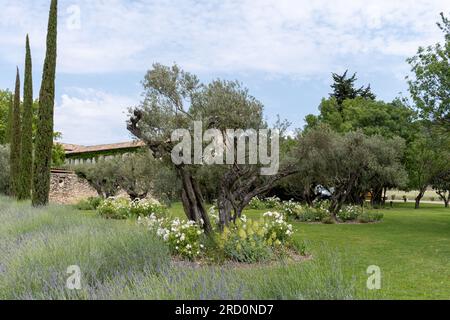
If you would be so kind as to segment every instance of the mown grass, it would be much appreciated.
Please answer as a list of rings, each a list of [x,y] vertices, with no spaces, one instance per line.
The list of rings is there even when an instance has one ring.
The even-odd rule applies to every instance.
[[[414,204],[396,204],[394,208],[381,210],[384,214],[384,221],[378,224],[358,225],[325,225],[297,224],[299,231],[294,235],[299,239],[308,239],[314,252],[324,246],[338,250],[345,250],[356,268],[362,272],[370,265],[376,265],[380,267],[382,272],[382,293],[386,298],[399,299],[450,299],[450,210],[442,205],[423,204],[421,209],[417,210],[413,208]],[[359,283],[357,288],[363,284]]]
[[[293,223],[296,229],[295,236],[296,241],[307,241],[310,251],[316,256],[321,254],[326,247],[329,251],[340,252],[342,256],[343,273],[348,277],[355,276],[357,280],[355,288],[363,291],[355,295],[364,295],[367,278],[366,271],[369,266],[376,265],[381,268],[382,276],[382,288],[378,293],[379,297],[394,299],[450,299],[450,210],[443,205],[423,204],[419,210],[414,210],[414,203],[396,203],[393,208],[378,210],[384,214],[384,218],[381,223],[373,224],[342,224],[332,225],[297,223]],[[257,220],[266,210],[246,210],[246,215]],[[181,204],[174,204],[171,210],[174,215],[182,217],[184,213]]]
[[[91,212],[83,213],[69,207],[56,206],[40,209],[31,209],[28,203],[17,204],[8,199],[0,197],[0,299],[352,299],[378,297],[362,288],[358,288],[357,269],[349,272],[353,267],[343,255],[324,247],[317,251],[313,260],[301,263],[280,263],[275,266],[259,266],[239,268],[205,266],[196,268],[173,263],[166,246],[152,234],[130,222],[124,221],[108,221],[100,218]],[[78,264],[82,273],[82,289],[78,291],[66,289],[67,267]]]

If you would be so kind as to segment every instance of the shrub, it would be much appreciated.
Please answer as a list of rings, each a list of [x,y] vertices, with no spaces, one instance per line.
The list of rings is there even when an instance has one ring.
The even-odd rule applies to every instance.
[[[276,209],[281,208],[282,203],[281,202],[280,198],[273,196],[274,197],[270,197],[263,200],[258,197],[253,197],[248,206],[252,209],[258,210],[267,209]]]
[[[148,199],[130,201],[129,199],[123,198],[117,197],[119,198],[109,198],[105,200],[99,205],[98,210],[99,214],[105,218],[114,219],[123,219],[143,217],[150,216],[153,214],[157,216],[162,216],[167,213],[167,209],[156,200],[146,200]]]
[[[323,218],[322,221],[323,224],[334,224],[336,223],[334,219],[330,216],[327,216]]]
[[[174,254],[187,259],[192,260],[201,255],[204,248],[202,243],[204,232],[194,221],[183,221],[179,219],[170,220],[169,218],[158,218],[155,214],[151,214],[150,216],[138,219],[138,224],[146,226],[149,230],[153,231],[168,244],[171,251]]]
[[[76,204],[76,208],[79,210],[97,210],[97,209],[100,205],[102,203],[102,199],[99,197],[89,197],[89,198],[81,200]]]
[[[302,222],[320,222],[325,218],[331,216],[327,208],[327,205],[323,203],[318,203],[313,207],[308,206],[304,206],[291,200],[287,202],[283,202],[281,208],[288,218]]]
[[[290,245],[292,233],[292,226],[287,223],[282,214],[275,212],[269,212],[264,215],[263,221],[255,221],[243,216],[233,225],[225,229],[223,233],[219,234],[217,243],[220,250],[222,250],[225,257],[235,261],[247,263],[253,263],[268,260],[272,258],[274,252],[281,250]]]
[[[339,220],[344,222],[351,221],[355,221],[362,213],[362,207],[357,206],[353,205],[346,205],[341,209],[337,215],[336,215]]]
[[[382,213],[374,212],[368,212],[366,211],[359,215],[358,220],[361,223],[367,223],[378,222],[382,220],[384,216]]]
[[[265,209],[265,205],[264,201],[258,198],[259,197],[255,197],[250,201],[249,206],[251,209],[258,210]]]
[[[279,197],[274,196],[272,197],[266,198],[264,201],[266,210],[267,209],[276,209],[280,207],[281,205],[281,201]]]
[[[266,238],[267,244],[272,245],[279,246],[288,244],[291,240],[292,233],[292,225],[288,224],[285,219],[283,214],[276,212],[268,212],[264,214],[264,225],[266,232]]]

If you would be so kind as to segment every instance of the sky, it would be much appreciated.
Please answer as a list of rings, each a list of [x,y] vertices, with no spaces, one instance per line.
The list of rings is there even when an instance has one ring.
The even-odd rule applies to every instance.
[[[59,0],[58,50],[55,111],[55,130],[62,132],[63,142],[89,145],[127,141],[132,138],[126,129],[127,109],[140,103],[142,91],[141,80],[154,63],[170,64],[177,63],[183,70],[196,74],[205,84],[217,78],[240,81],[249,89],[250,93],[264,104],[266,117],[269,122],[275,121],[277,115],[292,122],[292,128],[303,127],[305,115],[317,114],[320,101],[330,93],[331,73],[357,72],[359,85],[370,84],[379,99],[390,101],[402,94],[407,97],[406,77],[409,73],[409,67],[405,60],[415,54],[419,46],[427,46],[442,41],[442,35],[436,25],[440,11],[450,15],[450,0],[219,0]],[[45,39],[50,0],[0,0],[0,89],[13,88],[16,64],[23,72],[25,49],[25,35],[29,33],[33,60],[34,96],[38,97],[45,51]]]

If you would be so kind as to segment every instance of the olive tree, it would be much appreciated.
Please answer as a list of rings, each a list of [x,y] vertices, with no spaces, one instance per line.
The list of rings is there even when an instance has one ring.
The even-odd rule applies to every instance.
[[[117,177],[116,180],[120,188],[124,190],[130,197],[133,200],[146,198],[149,194],[152,188],[152,182],[158,171],[158,160],[154,159],[148,150],[145,150],[135,153],[126,154],[116,160],[117,171],[113,174]]]
[[[400,162],[402,155],[402,140],[383,138],[379,136],[367,136],[359,131],[341,135],[324,126],[311,130],[300,136],[297,155],[300,174],[309,176],[312,181],[323,186],[332,191],[330,210],[335,219],[344,204],[352,200],[351,195],[356,193],[362,196],[368,191],[388,185],[399,185],[405,182],[406,174]]]
[[[235,141],[250,138],[246,135],[248,128],[255,131],[268,128],[263,119],[263,105],[257,100],[238,82],[216,80],[207,85],[202,85],[194,75],[180,70],[178,66],[168,67],[156,64],[147,74],[143,83],[144,89],[144,99],[139,106],[131,108],[128,129],[135,136],[144,141],[153,152],[155,157],[162,159],[177,172],[182,186],[181,197],[186,215],[191,220],[204,223],[204,228],[208,233],[212,228],[204,204],[204,198],[198,176],[200,170],[215,170],[216,174],[220,223],[222,227],[240,215],[243,209],[253,197],[267,191],[278,180],[290,173],[288,169],[281,168],[280,172],[269,177],[260,176],[261,166],[257,164],[242,164],[235,155],[238,147]],[[233,155],[225,166],[223,154],[211,154],[211,158],[196,159],[196,151],[193,156],[189,150],[187,157],[190,162],[173,163],[171,155],[178,142],[172,140],[172,133],[184,128],[188,139],[196,136],[196,125],[200,123],[201,131],[200,144],[205,144],[202,138],[213,130],[221,137],[216,143],[222,145],[226,151]],[[248,147],[244,152],[247,158],[256,154]],[[230,138],[229,130],[241,132]],[[262,141],[257,140],[252,146],[258,148]],[[210,167],[206,169],[201,167],[206,161]],[[272,143],[271,139],[266,139],[264,143]],[[219,161],[208,161],[214,158]]]
[[[144,141],[152,152],[154,156],[170,164],[172,150],[176,144],[171,138],[173,132],[179,129],[191,129],[193,117],[189,110],[193,101],[198,97],[201,86],[197,77],[189,73],[185,72],[175,65],[171,67],[155,64],[152,70],[148,71],[143,82],[144,92],[144,98],[140,105],[130,109],[130,118],[127,126],[129,131],[136,137]],[[181,180],[182,188],[182,193],[181,197],[185,212],[188,218],[199,223],[203,221],[205,230],[209,233],[212,229],[209,218],[203,202],[203,197],[199,186],[193,175],[193,169],[184,164],[172,166]]]
[[[109,159],[107,160],[100,160],[95,163],[84,164],[78,165],[73,168],[78,176],[85,179],[97,192],[100,197],[105,198],[116,196],[119,191],[120,186],[118,177],[117,173],[119,169],[118,163],[116,159]]]

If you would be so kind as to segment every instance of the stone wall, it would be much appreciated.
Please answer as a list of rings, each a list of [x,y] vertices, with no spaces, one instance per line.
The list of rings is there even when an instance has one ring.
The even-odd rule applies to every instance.
[[[50,201],[51,203],[68,205],[66,204],[75,204],[81,200],[90,197],[94,197],[98,195],[96,191],[83,179],[79,178],[75,173],[67,171],[52,171],[51,175],[50,194]]]

